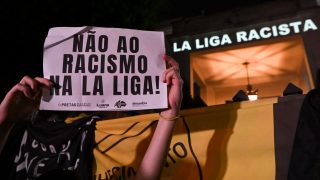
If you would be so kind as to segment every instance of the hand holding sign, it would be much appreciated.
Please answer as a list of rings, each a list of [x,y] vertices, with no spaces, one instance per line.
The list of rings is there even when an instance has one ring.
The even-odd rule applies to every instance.
[[[162,81],[167,84],[169,89],[168,94],[169,108],[161,112],[160,115],[161,116],[158,123],[149,146],[144,156],[139,168],[137,172],[136,179],[160,179],[161,171],[164,166],[165,160],[167,156],[172,133],[174,128],[175,122],[177,119],[180,109],[182,97],[182,86],[183,82],[180,76],[180,72],[178,63],[172,58],[164,54],[163,59],[167,62],[168,69],[164,71],[162,77]]]
[[[32,113],[36,110],[38,110],[41,96],[41,90],[44,88],[51,88],[54,84],[48,80],[43,78],[37,77],[33,79],[28,76],[24,76],[21,81],[17,84],[7,93],[0,106],[0,125],[3,121],[14,120],[12,121],[23,119],[28,119]],[[17,114],[17,109],[19,111]]]
[[[183,94],[182,91],[183,80],[180,76],[180,72],[179,65],[172,57],[165,55],[164,54],[163,58],[167,63],[168,69],[163,73],[162,77],[162,81],[168,85],[168,98],[169,106],[168,110],[162,111],[161,114],[164,117],[174,117],[178,115],[180,110],[181,103]]]

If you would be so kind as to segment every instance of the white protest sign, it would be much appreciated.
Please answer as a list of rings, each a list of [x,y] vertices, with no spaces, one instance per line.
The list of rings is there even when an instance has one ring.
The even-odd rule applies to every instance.
[[[40,110],[85,111],[98,111],[131,110],[167,108],[167,89],[166,84],[161,81],[161,76],[165,68],[165,61],[161,58],[165,53],[164,36],[163,32],[148,31],[114,28],[88,27],[59,27],[50,29],[44,45],[44,51],[43,64],[44,76],[59,85],[49,91],[44,91],[40,106]]]

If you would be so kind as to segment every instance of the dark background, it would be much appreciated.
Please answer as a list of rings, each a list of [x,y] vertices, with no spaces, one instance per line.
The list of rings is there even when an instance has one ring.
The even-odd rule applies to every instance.
[[[194,1],[178,0],[95,0],[88,1],[80,0],[75,1],[73,0],[19,0],[8,0],[0,2],[1,42],[1,80],[0,97],[2,100],[8,90],[9,91],[24,75],[28,75],[32,77],[42,76],[42,52],[43,44],[49,28],[61,26],[89,26],[112,27],[129,28],[147,30],[152,30],[161,22],[177,18],[186,18],[194,16],[199,16],[208,15],[216,12],[229,10],[246,6],[257,4],[273,0],[247,0],[243,1],[237,0],[219,1],[215,0],[209,1],[198,0]]]

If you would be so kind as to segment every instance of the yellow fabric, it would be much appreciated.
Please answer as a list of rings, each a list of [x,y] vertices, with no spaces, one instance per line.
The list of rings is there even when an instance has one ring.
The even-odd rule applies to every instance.
[[[71,124],[73,122],[86,117],[89,117],[89,115],[85,113],[80,113],[80,114],[74,117],[67,117],[64,122],[67,124]]]
[[[269,180],[275,178],[274,126],[273,123],[273,104],[276,103],[276,98],[272,98],[249,102],[233,103],[229,104],[186,110],[181,111],[181,118],[177,121],[167,158],[167,162],[164,168],[161,179],[165,180],[178,179],[200,179],[217,180],[221,179],[236,180],[240,179],[251,180]],[[98,143],[94,150],[94,155],[96,160],[94,169],[95,179],[134,179],[134,175],[146,149],[150,141],[159,116],[158,114],[149,114],[125,118],[101,121],[97,122],[95,136],[96,143]]]

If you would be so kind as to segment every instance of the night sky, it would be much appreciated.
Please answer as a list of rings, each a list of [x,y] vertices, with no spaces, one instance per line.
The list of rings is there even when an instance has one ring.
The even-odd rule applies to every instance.
[[[24,75],[28,75],[32,77],[42,76],[42,52],[43,44],[49,28],[60,26],[88,26],[86,25],[105,27],[115,27],[130,28],[146,30],[153,30],[153,27],[163,21],[176,18],[185,18],[193,16],[207,15],[215,12],[222,11],[265,2],[269,0],[247,0],[244,2],[237,0],[221,1],[217,5],[218,1],[204,1],[200,0],[194,1],[178,0],[174,1],[170,0],[95,0],[88,1],[82,0],[33,0],[25,1],[11,0],[1,1],[0,9],[1,31],[1,79],[0,98],[2,99],[7,91],[18,82]]]

